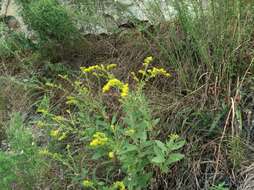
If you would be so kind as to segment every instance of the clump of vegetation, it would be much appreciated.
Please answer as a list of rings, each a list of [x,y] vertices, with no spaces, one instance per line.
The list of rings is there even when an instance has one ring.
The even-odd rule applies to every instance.
[[[44,165],[42,158],[40,157],[39,150],[33,138],[31,131],[24,126],[21,114],[14,114],[6,131],[7,135],[8,146],[6,151],[0,151],[0,164],[1,162],[0,171],[0,175],[2,180],[0,182],[1,187],[5,189],[19,188],[24,189],[31,189],[39,183],[39,180],[42,173],[42,169]]]
[[[23,33],[14,32],[10,33],[9,29],[2,23],[0,23],[0,59],[2,59],[10,57],[14,57],[24,53],[24,51],[32,49],[32,45],[30,41],[27,39]]]
[[[149,68],[153,57],[147,57],[144,62],[142,71],[142,79],[140,80],[133,74],[134,78],[137,82],[137,90],[131,92],[128,85],[115,78],[111,71],[117,65],[111,64],[106,66],[102,65],[97,65],[89,67],[81,67],[82,73],[80,78],[73,82],[65,76],[60,76],[70,82],[74,90],[67,98],[66,104],[70,106],[65,112],[65,116],[56,115],[49,112],[48,107],[48,100],[44,98],[37,111],[43,114],[43,119],[39,123],[52,139],[48,149],[43,151],[45,155],[59,162],[65,168],[66,176],[70,177],[74,184],[78,182],[87,188],[104,189],[126,189],[140,189],[147,188],[153,176],[153,167],[157,168],[166,173],[177,161],[181,160],[184,156],[178,152],[185,145],[185,141],[181,139],[178,135],[172,134],[163,141],[156,139],[156,126],[160,120],[153,120],[146,100],[142,92],[142,88],[149,79],[159,75],[170,76],[164,69],[155,67]],[[92,97],[91,87],[88,82],[84,82],[84,77],[93,74],[100,80],[101,76],[109,81],[102,88],[101,92],[106,93],[114,89],[120,92],[120,99],[116,99],[121,105],[123,113],[116,113],[112,114],[101,99],[102,94],[97,97]],[[64,93],[66,90],[55,84],[47,83],[47,87],[61,89]],[[75,145],[79,145],[79,152],[74,154]],[[114,175],[119,175],[119,180],[114,182]],[[85,164],[90,162],[94,162],[91,166]],[[65,143],[65,151],[61,148]]]
[[[30,28],[38,33],[40,39],[45,40],[55,40],[56,42],[60,42],[69,41],[77,38],[78,34],[76,29],[72,22],[69,14],[67,9],[63,6],[59,4],[57,0],[43,0],[35,1],[37,0],[27,1],[20,0],[16,2],[19,2],[23,8],[21,11],[21,14],[25,22]]]

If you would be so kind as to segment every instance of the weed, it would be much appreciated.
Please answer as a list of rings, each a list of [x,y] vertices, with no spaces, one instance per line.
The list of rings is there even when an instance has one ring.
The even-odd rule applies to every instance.
[[[39,150],[37,146],[33,139],[30,131],[24,127],[23,122],[21,115],[17,113],[13,115],[11,122],[10,120],[10,125],[6,131],[7,135],[7,141],[10,147],[10,149],[6,151],[0,151],[0,164],[1,162],[0,171],[0,175],[2,180],[0,182],[1,186],[5,189],[12,189],[13,187],[29,189],[33,189],[34,185],[39,182],[41,171],[42,166],[43,168],[43,162],[39,155]]]
[[[243,140],[241,137],[237,136],[233,137],[232,136],[228,143],[229,157],[233,165],[233,168],[239,168],[241,165],[245,157],[245,149],[244,145]]]
[[[165,70],[154,67],[148,70],[153,57],[148,57],[144,62],[142,72],[143,78],[140,80],[133,74],[138,83],[137,91],[130,92],[128,85],[115,78],[111,71],[117,66],[113,64],[107,66],[101,65],[92,66],[87,68],[81,68],[82,72],[81,79],[71,83],[68,78],[63,77],[72,84],[75,90],[73,94],[67,97],[67,105],[71,105],[76,107],[75,111],[68,110],[66,117],[54,115],[48,111],[48,100],[44,99],[38,110],[44,117],[44,121],[41,121],[48,131],[53,143],[45,153],[45,155],[50,157],[67,167],[66,171],[72,176],[74,180],[85,178],[85,186],[102,189],[111,184],[112,188],[121,184],[122,188],[126,186],[129,189],[142,189],[148,187],[153,175],[152,168],[157,167],[164,173],[168,171],[172,165],[184,158],[183,154],[176,152],[185,145],[185,141],[175,134],[167,138],[164,142],[157,140],[154,131],[159,121],[152,118],[147,102],[142,92],[142,88],[149,79],[159,75],[170,76]],[[120,92],[120,99],[118,100],[121,105],[123,114],[121,120],[117,120],[121,115],[115,112],[110,120],[109,114],[103,106],[105,103],[95,96],[91,102],[91,92],[87,82],[87,84],[83,82],[83,77],[92,74],[99,78],[105,77],[108,81],[101,90],[105,94],[114,89]],[[94,162],[98,164],[94,169],[88,167],[84,168],[77,167],[77,159],[86,154],[86,162]],[[74,144],[69,141],[70,137],[76,139],[75,144],[82,144],[82,147],[86,147],[74,157],[72,151]],[[111,176],[107,176],[117,172],[117,167],[120,173],[122,182],[114,182]],[[67,142],[66,152],[64,153],[56,147],[61,146],[63,140]],[[61,88],[61,86],[52,84],[47,84],[52,88]],[[87,175],[83,177],[80,172],[85,169]],[[102,166],[104,172],[100,171]],[[88,183],[88,179],[93,181]]]

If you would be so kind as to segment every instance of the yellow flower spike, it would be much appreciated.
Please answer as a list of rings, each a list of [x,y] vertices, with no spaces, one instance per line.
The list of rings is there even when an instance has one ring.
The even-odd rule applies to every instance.
[[[107,71],[108,70],[111,70],[117,67],[117,65],[115,64],[110,64],[106,66]]]
[[[134,80],[138,82],[139,82],[139,80],[135,73],[133,72],[131,72],[131,74]]]
[[[37,127],[41,128],[45,127],[46,124],[44,122],[40,121],[39,121],[36,123]]]
[[[99,145],[100,144],[98,140],[99,139],[95,139],[90,142],[90,146],[94,147]]]
[[[170,135],[169,136],[170,140],[174,141],[180,138],[178,134],[174,133]]]
[[[146,72],[143,70],[140,70],[137,72],[143,75],[146,75]]]
[[[90,142],[90,146],[93,147],[101,146],[105,145],[108,141],[108,139],[105,134],[100,132],[96,132],[93,136],[93,140]]]
[[[128,84],[127,84],[123,85],[123,86],[121,90],[121,97],[126,97],[127,96],[129,91],[129,87]]]
[[[44,148],[40,150],[39,153],[39,154],[43,156],[47,156],[51,154],[49,153],[48,149]]]
[[[104,86],[102,90],[103,92],[104,93],[109,91],[111,87],[116,87],[121,88],[123,84],[121,81],[115,78],[114,79],[110,79]]]
[[[151,56],[149,56],[145,58],[144,61],[143,65],[147,67],[153,60],[153,57]]]
[[[82,84],[82,82],[77,80],[77,81],[74,82],[75,86],[78,87]]]
[[[128,94],[129,88],[128,84],[125,84],[119,80],[115,78],[111,79],[103,86],[102,91],[104,93],[108,92],[112,87],[114,87],[118,88],[121,92],[121,97],[126,97]]]
[[[93,182],[89,180],[84,180],[82,183],[83,186],[89,188],[87,187],[92,187],[93,186]]]
[[[150,69],[147,71],[150,75],[150,77],[156,77],[158,75],[162,75],[168,77],[172,76],[165,70],[166,69],[153,67],[152,70]]]
[[[115,156],[113,151],[112,151],[108,153],[108,157],[111,159],[113,159]]]
[[[79,87],[78,90],[79,93],[82,94],[86,94],[90,91],[85,87]]]
[[[49,114],[48,113],[48,110],[39,108],[38,107],[37,112],[45,115]]]
[[[62,134],[58,139],[60,141],[64,140],[67,136],[67,133],[65,132],[63,133]]]
[[[108,92],[110,90],[111,86],[108,82],[107,84],[103,86],[102,91],[104,93]]]
[[[57,153],[53,153],[53,155],[51,152],[50,157],[51,155],[53,159],[57,159],[61,158],[61,155]]]
[[[101,70],[105,70],[105,66],[102,64],[101,63],[100,68]]]
[[[60,130],[58,129],[54,129],[56,130],[51,130],[50,132],[50,136],[54,138],[57,138],[59,136]]]
[[[57,88],[58,86],[57,85],[53,83],[47,82],[45,85],[52,88]]]
[[[121,181],[116,181],[113,185],[114,188],[121,190],[126,190],[124,183]]]
[[[92,136],[95,138],[105,138],[107,136],[103,133],[101,132],[97,132]]]
[[[54,116],[52,119],[57,122],[60,122],[65,120],[65,118],[61,116]]]
[[[101,67],[98,65],[93,65],[95,66],[85,67],[80,67],[80,68],[83,73],[90,73],[96,70],[101,70]]]
[[[130,129],[125,132],[126,134],[126,135],[130,136],[134,134],[135,132],[135,130],[134,129]]]

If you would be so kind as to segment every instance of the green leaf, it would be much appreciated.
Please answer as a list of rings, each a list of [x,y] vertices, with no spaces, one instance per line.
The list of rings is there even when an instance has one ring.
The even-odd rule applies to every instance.
[[[164,152],[167,152],[168,149],[165,145],[165,144],[158,140],[155,140],[156,145]]]
[[[236,112],[236,117],[239,124],[239,128],[242,132],[243,124],[243,123],[242,120],[243,122],[242,118],[242,114],[240,109],[238,108],[240,107],[237,107]]]
[[[184,140],[180,140],[176,142],[174,141],[168,141],[167,144],[168,149],[171,151],[177,150],[183,147],[186,143],[186,141]]]
[[[153,120],[153,125],[155,126],[160,122],[160,118],[156,118],[158,119]]]
[[[123,150],[118,153],[122,154],[126,154],[126,153],[138,150],[138,147],[135,145],[130,144],[126,144],[125,146],[124,144]]]
[[[116,123],[117,119],[117,118],[116,114],[114,114],[111,121],[111,125],[114,125]]]
[[[92,157],[93,160],[97,160],[105,155],[104,154],[104,153],[100,151],[98,151],[94,153]]]
[[[151,160],[151,161],[156,164],[161,164],[161,163],[165,162],[165,158],[161,155],[158,155]]]
[[[169,158],[167,160],[167,165],[170,165],[183,159],[184,157],[184,155],[179,153],[172,153],[174,154],[170,154]]]

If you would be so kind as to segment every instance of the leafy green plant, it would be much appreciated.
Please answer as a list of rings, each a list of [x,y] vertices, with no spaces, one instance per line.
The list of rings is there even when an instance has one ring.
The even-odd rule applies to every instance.
[[[23,8],[21,14],[24,20],[32,30],[36,31],[39,35],[42,40],[54,40],[58,42],[64,42],[69,41],[75,39],[78,35],[76,28],[74,26],[66,8],[62,5],[61,5],[55,0],[30,0],[32,1],[17,0],[18,4],[19,2]]]
[[[1,178],[0,183],[1,187],[5,189],[10,189],[14,186],[25,189],[33,189],[34,186],[38,181],[42,173],[43,162],[39,154],[39,150],[34,141],[32,135],[30,131],[24,127],[22,118],[20,114],[16,113],[13,116],[9,126],[6,132],[7,134],[7,141],[11,149],[4,151],[0,151],[0,174]]]
[[[155,140],[153,136],[153,131],[156,131],[156,125],[159,120],[152,120],[151,117],[146,100],[141,94],[137,93],[132,93],[123,103],[123,108],[125,112],[124,123],[127,127],[125,128],[122,126],[116,126],[116,130],[120,131],[117,133],[122,133],[122,136],[119,137],[114,144],[117,146],[113,148],[122,165],[123,170],[127,175],[124,181],[127,185],[128,189],[142,189],[148,186],[152,176],[150,168],[157,166],[163,172],[167,172],[171,166],[184,157],[183,155],[176,152],[180,149],[185,145],[185,140],[180,139],[178,135],[172,135],[164,142],[159,140]]]
[[[67,98],[66,104],[71,106],[64,115],[56,115],[52,113],[49,108],[49,98],[44,98],[38,108],[38,112],[42,114],[44,120],[38,121],[39,125],[43,127],[51,139],[50,144],[44,152],[45,156],[49,157],[57,162],[66,168],[66,176],[71,176],[72,183],[80,185],[83,179],[85,187],[97,189],[115,189],[115,182],[123,187],[119,189],[140,190],[149,186],[154,173],[153,168],[157,168],[163,173],[169,172],[171,166],[184,158],[183,154],[179,153],[180,149],[185,145],[185,141],[175,134],[171,135],[163,141],[156,138],[156,132],[159,119],[152,119],[150,108],[145,97],[142,92],[142,88],[147,80],[158,75],[171,76],[163,69],[149,66],[153,59],[152,57],[147,57],[143,64],[144,69],[139,72],[143,74],[141,81],[133,74],[137,84],[137,89],[130,93],[128,84],[116,79],[111,70],[117,66],[113,64],[107,66],[99,65],[81,68],[82,72],[81,77],[73,83],[67,76],[59,76],[71,84],[74,90]],[[102,88],[102,93],[107,93],[112,90],[116,90],[120,93],[120,97],[116,99],[121,106],[121,114],[115,112],[111,113],[100,95],[96,96],[92,93],[91,86],[88,79],[91,74],[99,78],[106,78],[108,82]],[[46,87],[64,91],[60,85],[47,83]],[[75,144],[80,144],[79,152],[73,154]],[[85,163],[95,162],[97,167],[92,167]],[[113,176],[120,172],[119,178]],[[61,148],[65,143],[64,150]]]
[[[23,33],[13,31],[13,32],[8,31],[8,29],[4,24],[0,23],[0,59],[11,57],[14,57],[22,54],[26,50],[32,49],[33,47],[31,42],[27,39]]]

